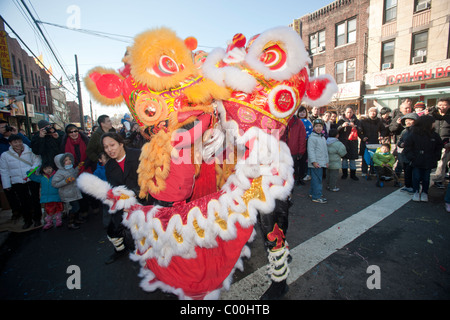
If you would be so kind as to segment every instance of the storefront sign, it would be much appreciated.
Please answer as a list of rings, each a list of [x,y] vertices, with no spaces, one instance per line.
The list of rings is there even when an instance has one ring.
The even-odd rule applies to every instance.
[[[392,74],[391,75],[383,73],[375,75],[374,80],[376,86],[389,85],[405,83],[435,79],[450,77],[450,66],[442,67],[428,68],[414,71]]]
[[[341,100],[350,100],[359,98],[361,94],[361,81],[356,81],[354,82],[353,82],[338,84],[338,92],[333,96],[332,101]]]
[[[0,60],[2,76],[4,78],[12,78],[11,64],[10,60],[8,47],[6,35],[8,34],[4,31],[0,31]]]

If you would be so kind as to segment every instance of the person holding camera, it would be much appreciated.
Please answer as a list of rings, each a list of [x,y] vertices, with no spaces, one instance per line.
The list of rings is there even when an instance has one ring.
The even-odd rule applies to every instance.
[[[4,152],[9,150],[10,145],[9,142],[9,137],[13,134],[19,135],[22,139],[23,143],[30,147],[31,147],[31,142],[26,136],[19,132],[18,131],[16,127],[10,126],[8,122],[4,120],[0,120],[0,155]]]
[[[54,157],[59,153],[63,137],[58,132],[48,121],[44,120],[39,120],[38,125],[39,131],[33,135],[31,142],[31,147],[34,154],[41,156],[43,163],[47,163],[55,165],[54,161]]]

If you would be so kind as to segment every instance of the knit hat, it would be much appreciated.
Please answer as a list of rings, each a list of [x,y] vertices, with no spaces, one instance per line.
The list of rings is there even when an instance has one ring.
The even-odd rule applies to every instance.
[[[371,109],[370,107],[368,111],[370,112],[371,110],[376,112],[377,115],[378,113],[378,108],[376,107],[371,107]]]
[[[74,124],[70,124],[66,125],[65,129],[65,133],[68,133],[69,129],[72,128],[78,129],[76,125]]]
[[[425,109],[426,107],[425,103],[423,101],[419,101],[414,105],[414,109],[418,108],[422,108]]]
[[[38,128],[41,129],[47,126],[51,125],[50,122],[49,122],[46,120],[40,120],[38,123]]]
[[[401,122],[404,127],[405,123],[405,119],[412,119],[412,120],[416,121],[420,118],[419,117],[416,113],[409,113],[405,115],[401,118]]]
[[[384,115],[384,114],[392,112],[391,111],[391,109],[387,107],[383,107],[382,109],[381,107],[380,114],[380,115]]]

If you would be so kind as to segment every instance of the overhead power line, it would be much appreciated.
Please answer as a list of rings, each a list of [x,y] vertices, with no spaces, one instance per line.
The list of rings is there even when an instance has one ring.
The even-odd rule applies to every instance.
[[[5,24],[14,34],[17,38],[33,56],[47,72],[50,76],[51,76],[58,82],[59,82],[59,78],[58,80],[53,74],[44,64],[39,58],[28,46],[22,39],[15,31],[0,14],[0,18]],[[75,96],[77,96],[77,95],[65,87],[65,86],[61,86],[70,93]]]
[[[33,21],[37,27],[42,37],[49,48],[61,69],[65,75],[68,80],[69,78],[69,77],[64,68],[60,62],[52,47],[47,39],[47,38],[43,32],[43,31],[35,18],[29,9],[24,0],[21,0],[22,5],[23,5]],[[76,90],[72,83],[71,84],[73,89]]]
[[[110,39],[127,43],[132,43],[132,41],[133,37],[123,35],[104,32],[85,29],[76,28],[76,29],[61,25],[53,23],[41,21],[37,21],[37,23],[42,24],[44,24],[60,28],[83,33],[91,35],[96,36],[102,37]],[[129,40],[119,39],[121,38],[131,39]]]

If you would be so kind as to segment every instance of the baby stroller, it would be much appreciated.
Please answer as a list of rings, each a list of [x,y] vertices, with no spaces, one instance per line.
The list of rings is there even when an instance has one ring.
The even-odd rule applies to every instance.
[[[365,180],[371,180],[370,176],[369,172],[370,174],[371,169],[374,165],[373,160],[373,156],[377,149],[381,147],[381,144],[366,144],[366,145],[363,157],[364,157],[364,161],[365,161],[369,169],[368,173],[365,178],[367,179]]]
[[[394,187],[400,187],[401,185],[398,177],[392,167],[386,166],[375,166],[376,174],[377,178],[376,187],[383,187],[385,182],[394,180]],[[381,144],[367,144],[366,149],[364,153],[364,159],[368,165],[374,165],[373,160],[373,156],[377,149],[381,147]]]

